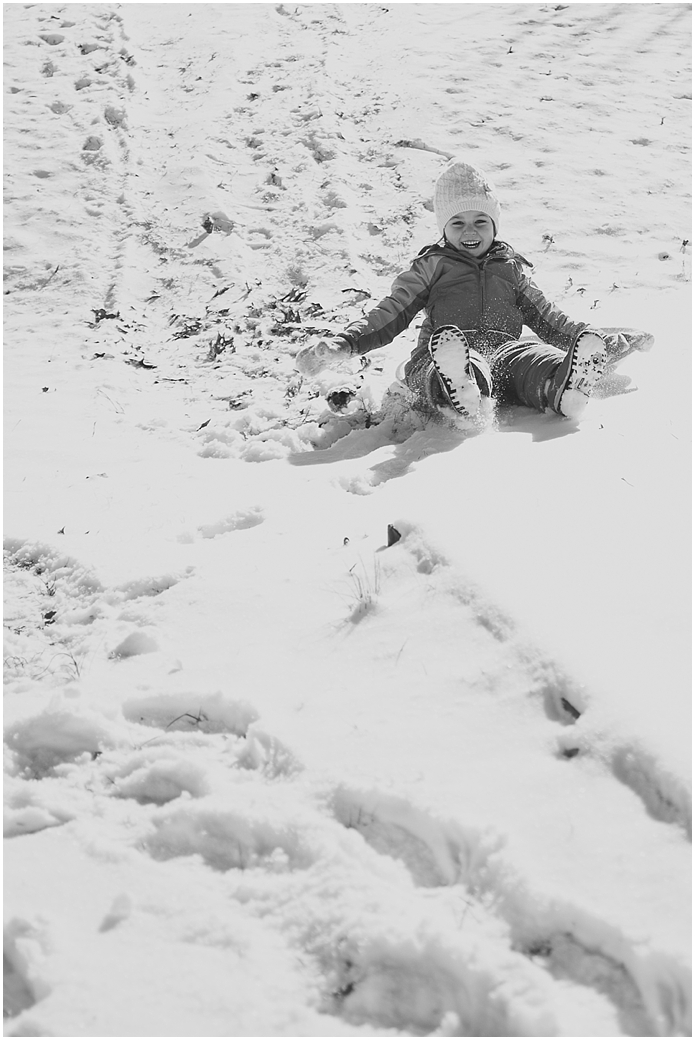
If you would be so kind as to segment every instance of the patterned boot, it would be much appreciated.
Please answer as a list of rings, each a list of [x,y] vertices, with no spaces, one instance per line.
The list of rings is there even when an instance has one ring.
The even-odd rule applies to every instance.
[[[429,352],[447,397],[453,408],[462,415],[476,417],[480,408],[481,394],[470,359],[468,343],[464,333],[457,327],[450,324],[437,328],[432,334],[429,344]]]
[[[573,348],[569,351],[549,385],[548,396],[550,407],[555,411],[571,419],[580,419],[596,386],[603,374],[607,360],[606,348],[602,338],[592,333],[581,334]]]

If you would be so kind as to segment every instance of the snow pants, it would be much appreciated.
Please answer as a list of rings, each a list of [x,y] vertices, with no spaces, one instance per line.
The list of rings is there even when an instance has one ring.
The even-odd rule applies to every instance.
[[[502,404],[520,404],[543,412],[555,397],[554,391],[558,385],[558,373],[567,353],[534,338],[507,342],[486,357],[474,349],[470,349],[470,361],[482,396],[493,396]],[[425,355],[406,367],[405,384],[425,403],[431,408],[451,406],[430,356]]]

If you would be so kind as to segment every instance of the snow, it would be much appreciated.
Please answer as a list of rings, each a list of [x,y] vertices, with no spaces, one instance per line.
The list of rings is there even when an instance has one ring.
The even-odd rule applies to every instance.
[[[690,383],[689,6],[682,4],[13,4],[5,4],[5,448],[6,1036],[690,1036],[690,672]],[[303,381],[293,366],[297,350],[367,311],[421,247],[435,238],[431,185],[450,155],[464,155],[491,173],[502,201],[501,234],[535,264],[538,284],[575,319],[652,331],[654,349],[627,358],[577,423],[518,409],[473,432],[425,421],[388,389],[415,340],[418,323],[371,359],[358,400],[342,417],[327,410],[324,393],[360,375],[358,363]]]

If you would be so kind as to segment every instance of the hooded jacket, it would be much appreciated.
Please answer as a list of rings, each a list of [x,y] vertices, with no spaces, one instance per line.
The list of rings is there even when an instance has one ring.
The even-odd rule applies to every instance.
[[[524,271],[533,266],[505,242],[495,241],[485,255],[477,259],[445,243],[424,247],[408,269],[396,278],[388,295],[364,317],[350,324],[337,339],[349,345],[353,354],[362,354],[386,345],[407,328],[417,314],[424,309],[425,317],[416,347],[412,352],[409,366],[421,363],[428,351],[429,338],[433,330],[442,325],[453,324],[465,331],[470,346],[489,358],[503,343],[519,339],[525,324],[542,340],[564,351],[569,350],[583,331],[593,331],[586,323],[574,322],[548,300]]]

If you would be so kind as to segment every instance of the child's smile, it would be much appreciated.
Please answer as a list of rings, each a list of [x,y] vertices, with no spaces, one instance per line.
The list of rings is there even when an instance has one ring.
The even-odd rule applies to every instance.
[[[467,252],[476,257],[482,256],[493,243],[495,232],[494,224],[490,216],[484,213],[476,211],[466,211],[457,214],[448,221],[444,229],[445,236],[450,245],[457,249]]]

